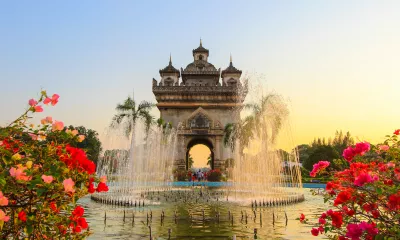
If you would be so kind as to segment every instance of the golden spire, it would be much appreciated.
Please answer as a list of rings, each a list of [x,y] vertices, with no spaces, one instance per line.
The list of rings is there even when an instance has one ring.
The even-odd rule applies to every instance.
[[[170,52],[170,57],[169,62],[170,66],[172,63],[172,57]]]
[[[202,39],[200,37],[200,46],[202,46]]]

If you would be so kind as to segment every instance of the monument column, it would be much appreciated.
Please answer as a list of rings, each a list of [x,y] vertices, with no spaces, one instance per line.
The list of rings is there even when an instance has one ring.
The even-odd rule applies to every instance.
[[[216,136],[215,139],[215,148],[214,153],[215,151],[214,158],[214,168],[218,169],[217,168],[222,170],[221,161],[222,161],[221,157],[221,148],[220,141],[221,143],[221,138],[220,136]]]

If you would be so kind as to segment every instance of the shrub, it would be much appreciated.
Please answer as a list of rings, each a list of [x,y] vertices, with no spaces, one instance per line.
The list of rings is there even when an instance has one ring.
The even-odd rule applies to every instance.
[[[30,99],[28,110],[9,125],[0,131],[0,177],[0,239],[54,239],[82,239],[89,235],[88,225],[84,216],[84,209],[76,205],[76,201],[81,197],[89,193],[108,191],[105,177],[98,179],[95,175],[96,165],[87,158],[86,154],[82,149],[71,147],[70,143],[82,141],[85,137],[73,129],[65,130],[62,121],[55,121],[50,117],[41,120],[41,124],[36,127],[27,123],[30,114],[44,111],[40,103],[56,105],[59,97],[56,93],[49,98],[46,92],[42,90],[40,100]]]
[[[400,235],[400,228],[399,226],[400,216],[400,143],[398,137],[400,130],[396,130],[392,136],[387,135],[387,140],[375,147],[371,147],[369,143],[363,142],[358,143],[354,146],[350,146],[343,151],[343,157],[350,165],[332,174],[333,180],[327,183],[324,200],[333,208],[323,213],[322,213],[319,219],[318,228],[311,229],[311,234],[315,236],[320,234],[324,234],[333,239],[397,239]],[[322,161],[314,165],[312,175],[318,173],[325,172],[326,162]]]
[[[208,172],[207,173],[207,180],[211,182],[217,182],[221,181],[222,175],[220,170],[218,169],[214,169],[216,170],[211,170]]]
[[[186,170],[180,169],[178,169],[174,171],[174,179],[177,181],[187,181],[188,179],[188,172]]]

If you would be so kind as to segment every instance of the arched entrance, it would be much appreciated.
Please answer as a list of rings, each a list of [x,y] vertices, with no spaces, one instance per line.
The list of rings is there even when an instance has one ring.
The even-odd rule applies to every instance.
[[[189,168],[189,152],[193,146],[200,144],[204,145],[208,147],[211,153],[210,155],[211,157],[211,163],[210,165],[211,169],[214,169],[214,148],[211,141],[205,138],[195,138],[188,142],[186,153],[186,160],[185,158],[186,170],[190,169]]]

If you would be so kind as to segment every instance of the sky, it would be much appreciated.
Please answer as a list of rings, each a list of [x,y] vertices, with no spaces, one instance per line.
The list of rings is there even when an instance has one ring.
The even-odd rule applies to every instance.
[[[219,68],[227,68],[232,53],[233,65],[252,76],[261,76],[267,91],[280,94],[287,100],[290,111],[291,141],[281,141],[282,148],[289,149],[298,144],[309,143],[316,137],[333,137],[336,130],[349,131],[356,139],[378,143],[400,126],[399,96],[400,84],[400,1],[347,1],[235,1],[231,0],[207,1],[89,1],[4,1],[0,3],[0,125],[4,125],[19,116],[26,107],[29,99],[38,96],[41,89],[60,94],[60,103],[54,108],[46,108],[44,114],[38,114],[38,118],[49,115],[70,125],[81,125],[98,131],[102,137],[115,111],[115,106],[133,92],[136,100],[156,101],[151,89],[152,78],[160,79],[158,70],[167,66],[171,53],[173,64],[178,69],[192,62],[192,50],[198,46],[201,37],[204,46],[210,50],[209,61]],[[158,117],[158,113],[155,109],[152,113]]]

